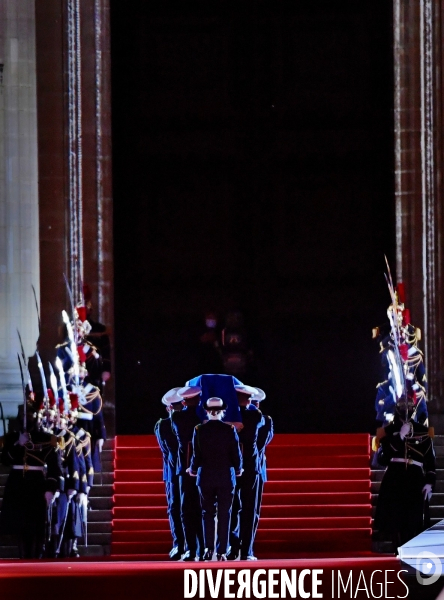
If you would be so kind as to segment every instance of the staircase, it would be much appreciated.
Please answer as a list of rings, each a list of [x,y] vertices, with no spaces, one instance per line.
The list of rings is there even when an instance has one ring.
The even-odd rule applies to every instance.
[[[265,485],[260,523],[255,544],[255,555],[265,558],[289,558],[300,553],[328,554],[345,551],[350,557],[354,553],[369,552],[371,548],[371,504],[369,454],[369,434],[276,434],[267,450],[268,481]],[[171,538],[166,511],[165,489],[161,476],[161,455],[154,436],[117,436],[116,443],[113,524],[111,552],[113,558],[127,560],[165,560],[171,547]]]
[[[81,556],[99,557],[110,554],[113,486],[114,474],[114,439],[106,440],[101,457],[103,474],[96,473],[94,477],[94,485],[90,492],[90,509],[88,513],[88,546],[80,543],[79,548]],[[0,559],[11,559],[18,558],[18,549],[15,544],[15,540],[8,536],[0,536]],[[6,482],[10,468],[0,466],[0,512]]]

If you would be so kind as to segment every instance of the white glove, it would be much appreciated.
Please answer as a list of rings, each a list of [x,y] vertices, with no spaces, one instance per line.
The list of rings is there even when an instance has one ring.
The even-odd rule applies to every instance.
[[[77,493],[76,501],[80,506],[84,505],[85,507],[87,504],[87,496],[85,493],[81,492],[78,495]]]
[[[97,444],[99,451],[99,453],[101,453],[103,448],[104,442],[104,440],[102,439],[98,439]]]
[[[44,496],[48,507],[52,505],[54,502],[56,498],[55,494],[53,492],[47,491],[46,491]]]
[[[432,485],[428,483],[429,484],[425,484],[422,490],[423,495],[424,499],[430,501],[430,500],[432,496]]]
[[[403,440],[408,436],[410,435],[411,431],[411,426],[410,422],[403,424],[400,430],[400,434],[401,440]]]
[[[244,471],[243,467],[237,474],[236,472],[236,477],[238,477],[242,476],[242,475]]]
[[[110,377],[111,377],[111,373],[107,371],[103,371],[105,372],[102,372],[102,382],[103,382],[107,383],[105,382],[109,381]]]
[[[189,467],[187,470],[186,468],[186,471],[189,475],[193,477],[197,477],[197,473],[193,473]]]
[[[66,493],[67,493],[68,500],[71,500],[77,493],[78,492],[74,489],[68,489]]]

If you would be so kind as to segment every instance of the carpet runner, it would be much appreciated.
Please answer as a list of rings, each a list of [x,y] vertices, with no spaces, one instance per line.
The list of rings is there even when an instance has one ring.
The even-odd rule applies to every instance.
[[[371,531],[370,451],[368,434],[276,434],[267,449],[268,482],[264,486],[262,511],[254,549],[256,556],[263,558],[291,558],[305,554],[329,555],[342,552],[350,556],[371,552]],[[172,545],[166,509],[165,488],[162,479],[162,457],[154,435],[116,436],[115,453],[115,472],[111,554],[113,558],[128,560],[165,560]]]

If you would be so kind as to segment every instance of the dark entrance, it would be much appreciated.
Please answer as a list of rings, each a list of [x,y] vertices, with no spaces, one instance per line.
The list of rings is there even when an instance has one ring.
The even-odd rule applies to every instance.
[[[371,327],[383,321],[389,300],[383,277],[385,252],[394,266],[392,13],[386,0],[319,2],[136,2],[126,3],[111,1],[115,250],[115,318],[117,433],[149,433],[162,412],[161,394],[199,373],[197,338],[204,311],[210,306],[222,315],[234,307],[243,311],[254,354],[254,371],[248,383],[267,390],[266,411],[274,416],[278,431],[372,431],[374,390],[379,379],[378,350],[371,340]]]

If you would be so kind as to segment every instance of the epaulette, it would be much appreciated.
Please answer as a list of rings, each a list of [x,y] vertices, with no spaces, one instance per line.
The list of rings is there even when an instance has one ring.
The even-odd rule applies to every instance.
[[[56,446],[62,451],[65,449],[66,445],[66,443],[64,437],[62,436],[57,437],[55,436],[51,436],[56,438]]]
[[[63,348],[68,346],[68,342],[64,342],[60,344],[57,344],[55,348]]]
[[[385,384],[389,383],[388,382],[388,380],[384,380],[386,381],[381,382],[376,385],[376,389],[378,389]]]
[[[373,452],[377,452],[378,448],[379,450],[380,443],[379,438],[378,440],[377,436],[374,436],[372,439],[371,447]]]

